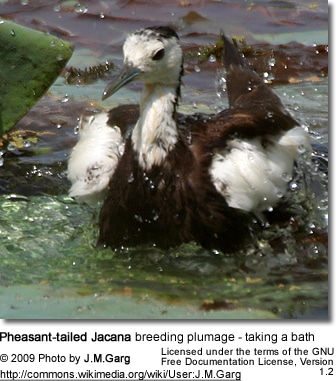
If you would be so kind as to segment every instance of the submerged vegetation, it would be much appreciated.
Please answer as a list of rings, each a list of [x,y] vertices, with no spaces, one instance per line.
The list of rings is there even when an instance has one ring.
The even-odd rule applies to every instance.
[[[96,65],[83,69],[72,67],[67,67],[64,74],[63,74],[65,78],[67,83],[73,85],[84,85],[92,83],[96,81],[105,77],[107,73],[108,73],[114,68],[114,64],[110,62],[106,61],[104,64],[100,64]]]

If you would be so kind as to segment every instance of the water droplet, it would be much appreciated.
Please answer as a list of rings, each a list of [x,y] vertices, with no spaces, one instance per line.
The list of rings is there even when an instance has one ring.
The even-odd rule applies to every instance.
[[[124,152],[125,146],[125,145],[121,143],[121,144],[118,145],[117,149],[120,156],[122,156]]]
[[[80,128],[79,125],[76,125],[74,128],[74,134],[76,135],[80,134],[79,133]]]
[[[254,159],[254,155],[250,152],[249,151],[248,156],[249,161],[253,163],[255,160]]]
[[[299,189],[299,185],[294,181],[293,181],[289,183],[289,189],[292,191],[297,191]]]
[[[282,198],[283,197],[283,193],[280,191],[279,190],[276,194],[276,195],[278,198]]]
[[[61,103],[65,103],[69,102],[69,98],[68,94],[64,94],[66,95],[61,99]]]
[[[201,68],[197,65],[194,66],[194,71],[197,72],[201,72]]]
[[[127,182],[128,180],[128,183],[132,183],[134,180],[134,174],[132,173],[128,178]]]
[[[222,87],[226,86],[226,82],[227,82],[225,77],[220,77],[219,81],[219,85],[224,86]]]
[[[61,55],[58,55],[56,59],[58,61],[63,61],[64,59],[65,58]]]
[[[273,211],[273,207],[271,206],[270,206],[267,208],[268,212],[272,212]]]
[[[214,63],[212,62],[216,62],[216,56],[213,54],[212,53],[209,57],[209,62]]]
[[[10,34],[13,36],[17,35],[16,34],[14,29],[11,29]]]
[[[143,221],[142,217],[136,214],[134,216],[135,220],[139,222],[143,222]]]
[[[58,4],[56,5],[55,5],[53,9],[55,13],[56,12],[59,12],[61,8],[61,6],[62,5]]]
[[[31,147],[31,142],[28,140],[24,140],[23,142],[23,146],[24,148],[28,148]]]
[[[301,154],[305,153],[306,152],[306,148],[305,145],[302,144],[297,147],[297,151]]]
[[[226,79],[224,75],[221,70],[221,72],[219,74],[217,81],[217,95],[218,97],[222,97],[226,91],[227,90],[226,85]]]
[[[274,76],[273,74],[268,72],[264,72],[263,74],[264,82],[266,83],[270,83],[273,79],[274,81]]]
[[[7,147],[7,150],[11,152],[15,150],[16,148],[16,146],[14,144],[10,143],[9,143]]]
[[[102,11],[99,16],[101,18],[99,19],[104,19],[105,17],[104,13]]]
[[[50,43],[51,48],[52,47],[56,46],[56,43],[53,39]]]
[[[319,254],[319,250],[320,251],[318,247],[319,246],[314,245],[316,246],[313,246],[313,252],[315,255]]]
[[[276,62],[276,59],[272,57],[272,59],[271,57],[268,61],[268,65],[271,67],[274,67]]]
[[[292,179],[292,177],[289,173],[285,172],[282,174],[283,181],[284,179],[287,183],[288,182]]]
[[[29,0],[21,0],[21,5],[25,6],[29,4]]]
[[[88,12],[88,8],[85,4],[77,3],[74,7],[75,12],[79,13],[83,13],[83,14]]]

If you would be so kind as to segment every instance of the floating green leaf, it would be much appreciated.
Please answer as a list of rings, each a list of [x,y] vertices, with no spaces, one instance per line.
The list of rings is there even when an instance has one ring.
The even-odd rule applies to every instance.
[[[71,44],[51,35],[28,28],[19,25],[4,19],[0,19],[0,92],[1,96],[0,101],[0,135],[11,128],[38,100],[52,84],[60,73],[71,56],[73,49]]]

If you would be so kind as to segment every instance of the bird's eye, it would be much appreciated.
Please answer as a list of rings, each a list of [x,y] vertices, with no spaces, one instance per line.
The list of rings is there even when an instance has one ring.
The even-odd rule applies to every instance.
[[[164,57],[165,51],[163,48],[159,50],[153,55],[152,60],[160,60]]]

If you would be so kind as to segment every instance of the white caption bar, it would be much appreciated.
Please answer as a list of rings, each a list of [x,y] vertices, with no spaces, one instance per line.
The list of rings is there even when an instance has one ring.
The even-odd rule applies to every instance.
[[[49,329],[46,324],[18,327],[14,324],[0,324],[0,380],[132,380],[268,380],[272,377],[294,379],[319,380],[335,379],[335,352],[331,328],[328,323],[314,326],[303,324],[271,326],[266,323],[250,325],[212,322],[212,324],[190,323],[173,324],[167,323],[122,324],[114,323],[95,323],[94,329],[91,325],[76,324],[60,324],[56,330],[52,325]]]

